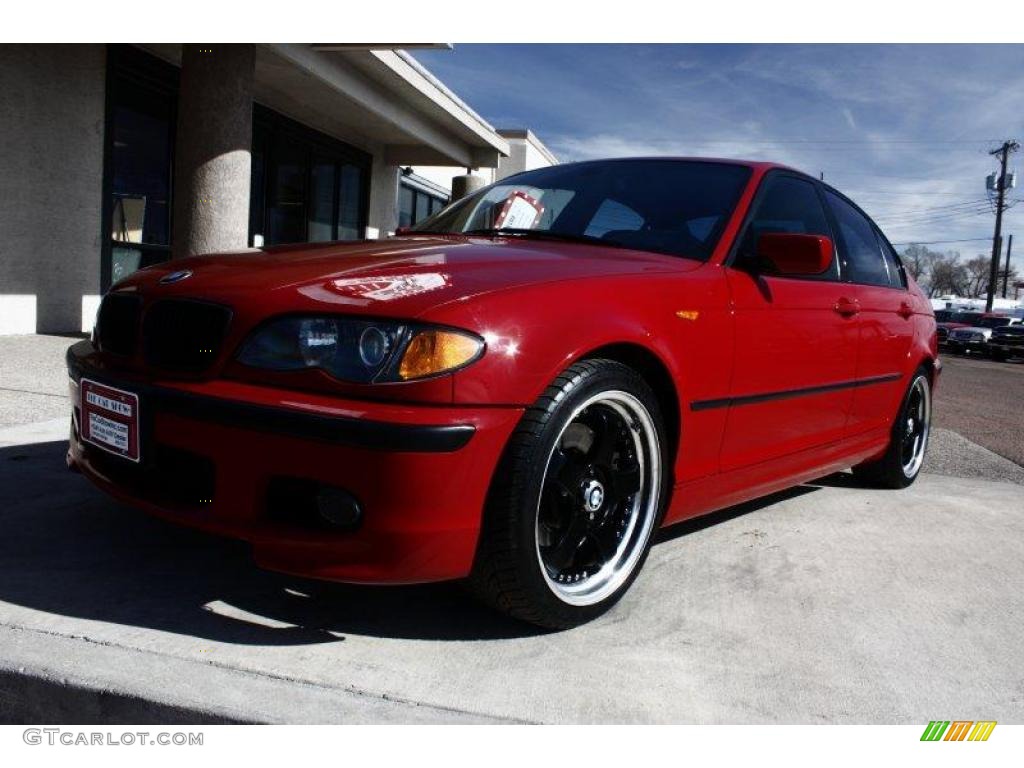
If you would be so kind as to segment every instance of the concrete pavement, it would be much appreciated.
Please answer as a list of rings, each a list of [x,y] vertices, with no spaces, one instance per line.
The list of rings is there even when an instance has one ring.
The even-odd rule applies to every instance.
[[[260,571],[250,563],[245,546],[167,525],[115,504],[63,468],[65,418],[0,432],[0,720],[191,722],[234,720],[284,722],[436,722],[472,721],[752,723],[921,723],[937,717],[978,717],[1024,723],[1024,497],[1018,484],[926,474],[906,492],[882,492],[848,487],[843,475],[673,528],[662,535],[634,589],[614,611],[593,624],[564,633],[541,633],[480,608],[453,585],[400,588],[361,588],[307,581]]]
[[[44,335],[24,335],[20,336],[0,336],[0,392],[0,427],[33,423],[66,415],[69,408],[67,374],[64,359],[65,351],[80,337]]]

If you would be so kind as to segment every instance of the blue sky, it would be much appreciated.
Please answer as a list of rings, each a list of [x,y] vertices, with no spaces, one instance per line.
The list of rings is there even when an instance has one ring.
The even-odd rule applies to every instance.
[[[563,161],[610,156],[668,154],[775,160],[824,177],[872,214],[894,243],[991,237],[994,218],[984,190],[984,177],[997,166],[987,154],[1003,137],[1024,140],[1024,46],[858,45],[456,45],[453,51],[416,51],[415,56],[495,127],[530,127]],[[1015,248],[1024,253],[1024,210],[1024,206],[1006,213],[1004,233],[1020,232]],[[955,249],[967,256],[990,251],[990,242],[947,243],[929,246],[941,250]],[[1024,178],[1011,195],[1024,200]],[[1024,150],[1010,164],[1024,169]]]

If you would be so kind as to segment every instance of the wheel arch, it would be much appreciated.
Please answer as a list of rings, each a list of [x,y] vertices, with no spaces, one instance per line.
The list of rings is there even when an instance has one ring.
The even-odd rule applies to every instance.
[[[682,427],[681,420],[680,393],[676,382],[668,366],[660,356],[649,348],[634,342],[616,342],[599,346],[584,353],[572,361],[570,365],[581,360],[596,359],[606,359],[616,361],[636,371],[648,384],[654,392],[662,411],[669,442],[669,468],[673,467],[677,457],[680,444]]]
[[[936,381],[936,375],[937,367],[935,359],[930,356],[926,355],[920,362],[918,367],[924,367],[928,374],[930,385],[934,388]]]

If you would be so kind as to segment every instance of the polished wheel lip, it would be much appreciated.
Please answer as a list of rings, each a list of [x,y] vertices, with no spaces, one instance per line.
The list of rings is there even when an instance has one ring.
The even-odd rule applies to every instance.
[[[927,377],[922,374],[915,378],[908,394],[908,406],[900,434],[900,461],[902,472],[907,479],[912,479],[918,474],[923,463],[930,433],[931,413],[931,404],[930,387]]]
[[[559,600],[570,605],[581,607],[599,603],[611,595],[627,581],[635,569],[653,532],[661,493],[661,458],[659,437],[650,413],[640,400],[629,392],[618,390],[606,390],[592,396],[575,408],[564,424],[548,453],[534,515],[534,535],[535,551],[540,571],[548,587]],[[598,571],[578,581],[563,583],[552,578],[541,552],[540,541],[540,514],[548,473],[555,450],[561,442],[567,430],[586,409],[597,404],[611,407],[628,421],[633,421],[640,428],[631,430],[641,473],[641,489],[635,495],[629,514],[629,523],[614,554]]]

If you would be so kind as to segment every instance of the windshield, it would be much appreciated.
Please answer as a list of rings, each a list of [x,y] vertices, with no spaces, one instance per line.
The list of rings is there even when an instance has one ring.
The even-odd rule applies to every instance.
[[[412,227],[413,232],[494,234],[589,242],[605,246],[646,250],[702,260],[709,259],[750,175],[749,167],[722,162],[656,160],[608,160],[556,166],[518,174],[479,191]]]
[[[1011,322],[1011,318],[1007,317],[989,317],[980,319],[977,323],[977,327],[991,328],[995,328],[1007,325]]]
[[[960,312],[953,316],[952,321],[959,323],[969,324],[973,325],[982,318],[982,313]]]

